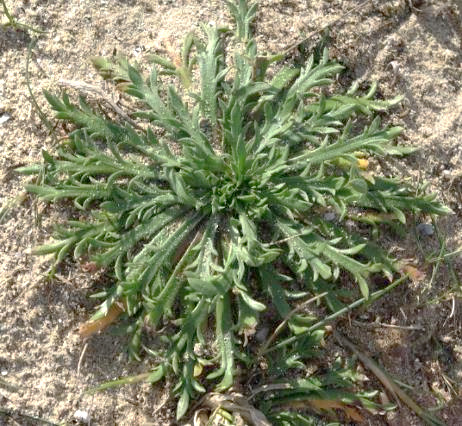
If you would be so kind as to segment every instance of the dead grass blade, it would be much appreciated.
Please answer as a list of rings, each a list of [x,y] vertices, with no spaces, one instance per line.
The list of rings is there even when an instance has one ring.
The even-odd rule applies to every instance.
[[[261,351],[261,355],[264,355],[294,342],[299,339],[304,337],[313,332],[313,331],[325,326],[340,316],[366,303],[371,303],[378,299],[406,280],[409,276],[405,275],[390,284],[386,287],[371,294],[368,300],[364,297],[328,316],[310,327],[306,331],[295,336],[290,337],[268,348],[264,351]]]
[[[432,415],[422,408],[399,387],[378,364],[362,352],[351,342],[337,331],[333,330],[333,335],[334,337],[340,345],[347,348],[356,355],[366,368],[372,372],[382,384],[395,398],[400,400],[405,404],[428,425],[442,426],[446,425],[440,420]]]
[[[79,329],[79,334],[82,339],[86,339],[99,332],[103,330],[116,321],[120,315],[125,311],[122,305],[118,303],[114,303],[109,309],[106,315],[98,320],[92,321],[88,321],[81,325]]]
[[[414,266],[409,264],[404,264],[400,269],[403,274],[408,275],[413,282],[416,283],[420,282],[425,279],[426,275],[423,271]]]
[[[58,82],[61,86],[71,88],[84,93],[91,94],[96,96],[98,100],[102,100],[111,107],[113,111],[132,126],[139,130],[144,131],[144,129],[140,126],[111,99],[100,87],[93,85],[88,84],[82,81],[75,81],[62,79]]]
[[[38,417],[26,414],[16,410],[0,407],[0,415],[4,415],[13,419],[24,419],[24,425],[33,423],[34,424],[44,424],[54,426],[61,426],[62,424],[55,423],[45,419]]]
[[[282,408],[294,409],[298,409],[302,410],[310,407],[318,413],[322,411],[332,412],[332,410],[338,410],[343,411],[346,417],[350,420],[359,423],[364,423],[365,419],[359,412],[356,408],[348,405],[339,400],[317,399],[312,399],[308,398],[303,400],[299,400],[289,403],[283,405]]]
[[[2,224],[7,221],[6,220],[7,217],[12,210],[13,209],[20,205],[25,201],[27,197],[27,193],[24,191],[19,194],[15,197],[6,200],[4,204],[0,209],[0,224]]]
[[[366,0],[361,3],[347,11],[339,17],[327,24],[312,32],[305,37],[301,40],[294,43],[283,50],[282,55],[286,55],[299,46],[309,40],[314,36],[322,33],[334,25],[340,22],[348,16],[354,12],[363,9],[371,0]]]
[[[289,312],[270,337],[260,349],[258,353],[257,358],[264,354],[268,348],[273,342],[276,338],[284,329],[292,317],[298,312],[305,308],[310,304],[320,299],[328,294],[328,292],[324,292],[311,298]]]
[[[251,426],[271,426],[271,424],[263,413],[248,403],[248,400],[238,393],[226,394],[211,393],[202,398],[202,405],[214,411],[220,408],[232,413],[238,414]]]

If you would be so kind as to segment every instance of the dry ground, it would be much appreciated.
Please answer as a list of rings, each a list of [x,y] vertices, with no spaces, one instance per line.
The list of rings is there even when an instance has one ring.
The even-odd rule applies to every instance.
[[[429,183],[432,190],[454,210],[454,214],[438,222],[441,235],[419,236],[413,223],[403,238],[390,240],[396,255],[413,259],[427,277],[421,282],[404,286],[353,323],[347,332],[359,347],[377,360],[395,377],[411,386],[410,394],[425,408],[442,405],[440,416],[450,425],[461,425],[462,342],[461,257],[456,255],[437,260],[442,240],[446,247],[441,254],[456,250],[462,243],[462,128],[461,5],[455,0],[370,0],[334,25],[330,32],[331,55],[348,67],[343,82],[358,80],[362,83],[379,82],[382,97],[405,94],[405,102],[392,118],[393,122],[407,127],[401,143],[419,146],[421,151],[402,161],[390,163],[387,168]],[[66,214],[26,199],[13,210],[0,226],[0,409],[0,424],[40,424],[24,416],[4,414],[7,410],[73,425],[75,410],[88,411],[94,425],[173,424],[174,405],[169,402],[166,387],[133,386],[91,396],[81,395],[86,388],[119,376],[143,371],[147,366],[127,364],[121,337],[108,333],[95,337],[89,344],[78,372],[78,365],[83,346],[74,330],[91,315],[94,303],[86,297],[101,285],[98,275],[93,275],[72,264],[65,264],[53,279],[46,278],[47,259],[31,257],[27,250],[48,238],[51,226]],[[121,52],[141,61],[144,56],[162,49],[169,43],[175,45],[201,21],[227,24],[229,18],[222,1],[180,0],[8,0],[7,4],[17,20],[46,30],[33,50],[30,66],[30,84],[40,106],[51,117],[41,93],[42,88],[58,92],[57,81],[62,78],[100,84],[87,58],[93,55],[110,55]],[[15,167],[38,160],[43,147],[53,152],[54,142],[32,106],[26,84],[26,57],[33,33],[0,27],[0,118],[0,201],[3,206],[20,193],[27,179],[12,172]],[[267,51],[276,52],[336,19],[362,2],[355,0],[261,0],[257,26],[258,40]],[[393,417],[374,420],[377,424],[418,425],[422,422],[403,407]],[[367,325],[372,321],[420,328],[416,330]]]

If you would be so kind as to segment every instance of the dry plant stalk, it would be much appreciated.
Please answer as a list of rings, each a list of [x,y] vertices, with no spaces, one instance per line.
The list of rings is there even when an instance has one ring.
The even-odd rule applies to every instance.
[[[108,310],[107,314],[101,318],[93,321],[88,321],[81,325],[78,332],[82,339],[87,339],[93,335],[97,333],[102,331],[115,322],[116,322],[119,317],[125,310],[122,303],[114,303]]]

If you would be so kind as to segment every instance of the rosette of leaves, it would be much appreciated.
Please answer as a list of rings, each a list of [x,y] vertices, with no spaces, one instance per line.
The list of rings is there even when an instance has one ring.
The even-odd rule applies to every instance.
[[[356,94],[357,86],[342,94],[326,92],[343,66],[331,61],[326,50],[319,58],[311,56],[303,67],[278,64],[282,56],[260,56],[250,27],[257,8],[243,0],[237,3],[227,2],[236,24],[234,31],[203,25],[203,36],[189,35],[178,58],[172,60],[156,56],[149,77],[125,60],[92,59],[102,76],[116,83],[125,94],[136,99],[138,110],[130,115],[140,126],[107,118],[82,99],[75,105],[65,93],[61,98],[45,93],[58,118],[76,126],[54,156],[44,151],[39,183],[27,185],[27,191],[50,203],[70,199],[82,219],[68,221],[56,229],[55,241],[34,249],[37,254],[55,253],[58,263],[70,254],[76,259],[91,259],[114,276],[114,285],[98,295],[104,299],[94,318],[103,318],[114,304],[122,305],[126,315],[132,319],[130,352],[137,358],[140,348],[155,355],[158,363],[148,380],[155,381],[172,372],[180,378],[174,392],[179,396],[178,417],[184,414],[191,397],[205,390],[205,378],[216,382],[216,389],[225,390],[234,384],[238,362],[249,360],[241,334],[249,335],[269,308],[284,319],[294,298],[326,292],[327,306],[334,312],[343,306],[338,294],[340,273],[356,282],[363,297],[368,298],[370,274],[394,275],[396,263],[370,240],[366,222],[356,234],[345,223],[364,220],[360,212],[375,212],[391,221],[405,222],[407,213],[445,214],[449,210],[434,199],[406,183],[364,172],[359,157],[402,155],[407,150],[392,143],[402,130],[398,127],[383,127],[375,114],[395,105],[402,99],[374,100],[375,86],[365,95]],[[150,349],[143,344],[143,328],[154,334],[162,326],[164,331]],[[302,332],[310,319],[296,316],[289,321],[290,333]],[[38,167],[22,168],[23,172],[37,172]],[[325,212],[335,212],[335,221]]]

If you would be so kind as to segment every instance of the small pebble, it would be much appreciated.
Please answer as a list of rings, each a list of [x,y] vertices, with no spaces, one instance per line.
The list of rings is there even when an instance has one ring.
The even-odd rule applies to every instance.
[[[8,373],[8,371],[6,370],[2,370],[1,373],[2,376],[6,376]]]
[[[270,331],[268,327],[261,327],[257,332],[255,337],[256,339],[259,343],[263,343],[267,339],[269,332]]]
[[[417,224],[416,230],[422,235],[428,236],[432,236],[434,233],[434,228],[432,224],[422,223],[418,225]]]
[[[90,417],[88,411],[78,410],[74,413],[74,418],[78,421],[82,423],[88,424],[90,421]]]
[[[398,61],[391,61],[389,64],[391,67],[393,71],[396,75],[398,75],[400,71],[400,65]]]
[[[142,53],[143,49],[141,46],[137,46],[133,51],[133,56],[136,57],[137,57]]]
[[[0,125],[1,125],[8,121],[11,117],[9,114],[5,113],[4,114],[0,116]]]
[[[324,218],[325,220],[330,222],[335,220],[336,218],[336,214],[333,212],[328,212],[324,214]]]
[[[442,174],[445,179],[447,179],[451,178],[452,174],[452,171],[448,169],[446,169],[442,171]]]

